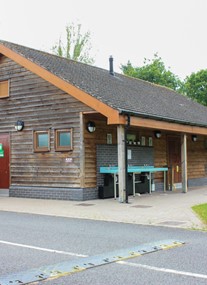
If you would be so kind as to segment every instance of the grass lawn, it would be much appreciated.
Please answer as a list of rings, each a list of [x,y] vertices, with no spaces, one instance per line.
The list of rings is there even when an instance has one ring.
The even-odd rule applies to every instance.
[[[207,203],[204,204],[196,205],[192,207],[193,210],[206,225],[207,223]]]

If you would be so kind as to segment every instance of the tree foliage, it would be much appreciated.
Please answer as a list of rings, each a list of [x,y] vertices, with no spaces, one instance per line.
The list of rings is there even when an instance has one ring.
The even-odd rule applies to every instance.
[[[166,69],[165,65],[161,58],[157,55],[159,54],[154,54],[154,58],[150,60],[145,58],[144,61],[144,65],[140,67],[133,67],[130,61],[128,61],[127,65],[122,65],[121,68],[124,74],[130,76],[144,80],[157,84],[168,87],[172,89],[182,93],[183,89],[183,82],[174,74],[169,70],[171,69]]]
[[[199,103],[204,105],[207,106],[207,69],[205,70],[201,70],[196,73],[192,73],[191,75],[186,77],[185,82],[185,91],[186,95]]]
[[[94,63],[94,59],[89,55],[91,49],[90,38],[90,32],[82,33],[81,29],[82,27],[80,23],[76,25],[73,23],[66,26],[66,41],[62,41],[62,39],[60,36],[59,42],[54,46],[52,48],[53,53],[59,56],[78,61],[85,63],[92,64]]]

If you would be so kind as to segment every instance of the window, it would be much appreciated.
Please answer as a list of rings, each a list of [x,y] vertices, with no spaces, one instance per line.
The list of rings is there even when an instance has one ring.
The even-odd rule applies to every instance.
[[[35,131],[34,130],[33,135],[34,151],[37,152],[45,152],[50,151],[50,132],[49,130],[47,131]]]
[[[0,81],[0,98],[4,98],[9,97],[9,82],[8,80],[6,81]]]
[[[141,139],[141,145],[144,146],[145,146],[146,141],[144,136],[142,136]]]
[[[58,151],[68,151],[72,150],[72,129],[64,129],[62,130],[55,130],[55,150]]]

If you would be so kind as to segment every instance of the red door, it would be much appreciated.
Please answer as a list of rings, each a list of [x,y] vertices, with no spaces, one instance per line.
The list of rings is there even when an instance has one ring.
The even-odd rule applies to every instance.
[[[181,139],[178,137],[169,137],[168,140],[168,166],[173,168],[172,169],[173,173],[172,174],[174,182],[175,183],[179,183],[182,181],[181,168]]]
[[[0,189],[8,189],[9,187],[10,178],[9,163],[9,155],[10,151],[9,144],[9,134],[0,134],[0,144],[2,144],[4,152],[4,157],[0,157]]]

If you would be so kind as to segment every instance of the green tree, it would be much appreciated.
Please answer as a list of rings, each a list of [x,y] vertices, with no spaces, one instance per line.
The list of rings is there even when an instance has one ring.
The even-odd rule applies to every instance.
[[[157,55],[159,54],[154,54],[154,58],[152,59],[144,59],[144,65],[140,67],[133,67],[130,61],[128,61],[127,65],[121,65],[121,69],[124,74],[130,76],[144,80],[157,84],[168,87],[181,93],[183,93],[183,83],[179,78],[179,77],[172,73],[170,69],[166,69],[165,65],[161,58]]]
[[[54,46],[52,48],[53,53],[59,56],[78,61],[90,64],[94,64],[94,60],[89,54],[91,49],[90,38],[90,33],[88,30],[86,33],[82,33],[81,28],[81,24],[76,25],[73,23],[66,26],[66,40],[64,43],[61,38],[61,36],[58,43]]]
[[[186,95],[199,103],[204,105],[207,106],[207,69],[205,70],[201,70],[195,73],[193,73],[189,76],[186,77],[185,82],[185,91]]]

